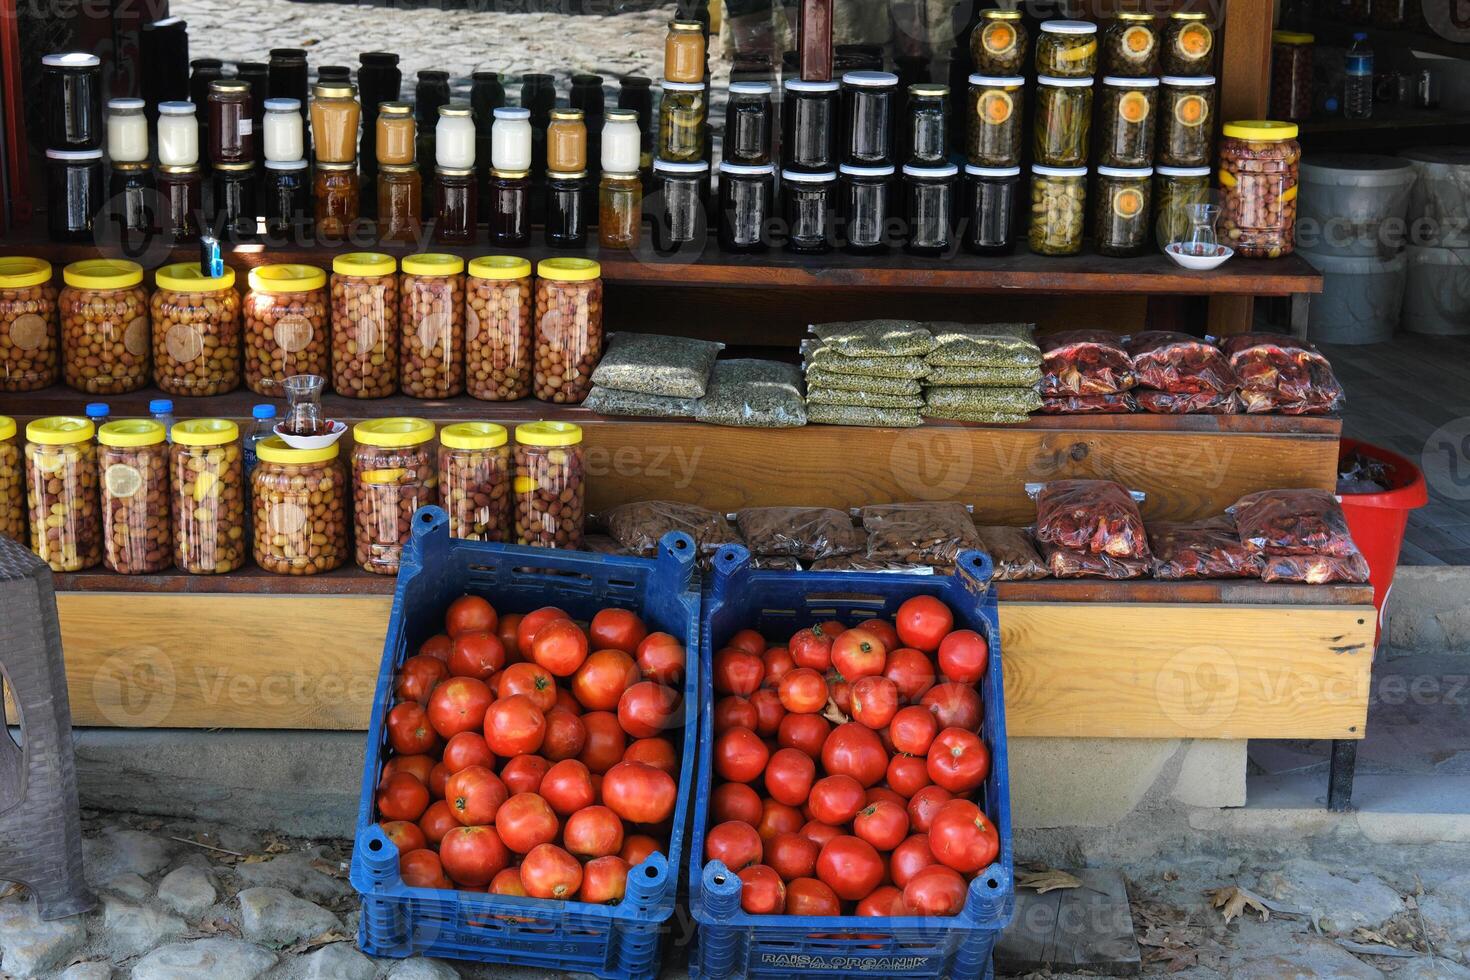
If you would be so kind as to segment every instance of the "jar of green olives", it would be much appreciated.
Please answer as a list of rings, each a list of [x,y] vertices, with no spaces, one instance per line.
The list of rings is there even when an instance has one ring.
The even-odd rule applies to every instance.
[[[1215,77],[1206,75],[1197,77],[1179,76],[1165,76],[1160,87],[1159,103],[1160,117],[1157,136],[1156,159],[1159,164],[1176,167],[1207,166],[1210,162],[1211,138],[1216,102]]]
[[[1037,78],[1036,119],[1033,129],[1033,153],[1035,163],[1050,167],[1077,167],[1087,164],[1092,110],[1093,82],[1091,78],[1069,78],[1042,76]]]
[[[1031,204],[1028,244],[1033,253],[1050,256],[1075,255],[1081,251],[1084,236],[1087,168],[1034,165],[1032,169]]]
[[[1156,19],[1153,14],[1140,12],[1120,12],[1104,34],[1102,58],[1104,72],[1109,75],[1127,77],[1149,77],[1157,75],[1160,46]]]
[[[1152,167],[1126,168],[1099,166],[1094,196],[1093,221],[1096,250],[1102,255],[1124,257],[1141,255],[1148,245]]]
[[[1171,14],[1165,31],[1161,60],[1164,75],[1199,76],[1209,74],[1213,62],[1214,32],[1208,21],[1208,13],[1179,11]]]
[[[1208,166],[1194,167],[1174,167],[1161,165],[1155,169],[1153,194],[1155,221],[1155,239],[1161,249],[1185,239],[1191,228],[1188,205],[1209,203],[1211,170]]]
[[[1042,23],[1036,49],[1036,71],[1038,75],[1065,78],[1090,78],[1097,72],[1098,58],[1097,25],[1089,22],[1070,20],[1050,20]]]
[[[981,13],[979,22],[972,33],[970,43],[973,64],[977,73],[992,76],[1010,76],[1023,74],[1029,50],[1029,37],[1019,10],[986,10]]]
[[[1022,111],[1024,79],[1019,76],[989,76],[974,74],[969,77],[969,119],[967,129],[967,158],[971,165],[985,167],[1010,167],[1019,165],[1022,145]]]
[[[1104,78],[1098,106],[1098,165],[1103,166],[1134,168],[1150,166],[1153,162],[1159,82],[1158,78],[1134,78],[1110,76]]]

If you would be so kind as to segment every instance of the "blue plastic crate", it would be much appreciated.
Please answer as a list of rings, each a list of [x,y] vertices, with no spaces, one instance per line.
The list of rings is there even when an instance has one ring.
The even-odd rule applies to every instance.
[[[605,978],[652,978],[659,973],[662,926],[674,911],[697,747],[697,693],[699,672],[699,597],[694,579],[696,549],[691,537],[677,532],[664,536],[655,560],[452,540],[446,514],[438,507],[426,507],[415,516],[412,542],[404,549],[371,716],[350,881],[363,899],[358,944],[368,954],[385,957],[430,956],[589,973]],[[375,792],[386,753],[385,717],[392,706],[391,684],[397,668],[428,637],[439,631],[447,604],[465,592],[485,596],[502,612],[526,612],[545,605],[558,605],[576,618],[588,619],[600,609],[611,606],[635,610],[651,628],[680,637],[689,655],[684,700],[691,708],[685,722],[678,796],[668,854],[655,854],[629,872],[625,900],[614,906],[407,887],[398,872],[398,852],[375,821]]]
[[[955,573],[947,577],[876,573],[759,571],[752,568],[747,550],[727,545],[717,553],[711,578],[706,582],[701,627],[702,650],[717,651],[737,630],[753,627],[771,638],[782,638],[820,621],[836,619],[850,625],[875,616],[892,617],[904,600],[922,594],[937,596],[954,611],[957,626],[980,632],[989,642],[990,660],[981,693],[984,711],[982,733],[992,753],[992,770],[983,788],[984,810],[999,830],[1000,858],[972,880],[965,909],[956,917],[813,917],[749,915],[740,908],[741,880],[721,863],[703,861],[712,775],[713,740],[711,655],[702,658],[698,802],[690,844],[690,907],[698,929],[690,960],[691,975],[709,980],[732,978],[851,977],[876,975],[974,980],[988,976],[994,942],[1014,911],[1013,859],[999,626],[989,556],[975,550],[961,553]]]

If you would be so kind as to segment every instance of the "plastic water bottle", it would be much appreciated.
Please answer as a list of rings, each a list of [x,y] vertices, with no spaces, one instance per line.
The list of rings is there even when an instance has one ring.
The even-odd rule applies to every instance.
[[[1345,117],[1353,119],[1367,119],[1372,116],[1373,102],[1374,56],[1366,33],[1354,33],[1354,40],[1346,55],[1345,72],[1345,94],[1344,105]]]
[[[277,412],[274,404],[257,404],[252,409],[252,424],[243,444],[243,455],[247,478],[253,470],[258,460],[256,447],[261,441],[272,436]]]
[[[167,442],[172,443],[172,428],[174,423],[173,402],[169,399],[151,399],[149,405],[149,413],[152,418],[164,426]]]
[[[86,404],[84,410],[86,418],[93,422],[94,426],[99,429],[109,420],[110,410],[109,403],[95,402]]]

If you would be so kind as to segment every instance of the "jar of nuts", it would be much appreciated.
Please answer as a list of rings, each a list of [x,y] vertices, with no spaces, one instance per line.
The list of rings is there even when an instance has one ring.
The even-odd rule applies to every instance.
[[[519,425],[515,431],[515,529],[517,544],[580,550],[584,539],[585,470],[581,427],[570,423],[543,421]]]
[[[510,401],[529,397],[532,393],[533,357],[533,335],[531,262],[515,256],[487,256],[472,260],[468,266],[466,313],[466,387],[471,397],[491,401]]]
[[[251,476],[253,508],[253,552],[256,564],[267,571],[289,575],[312,575],[342,567],[348,556],[347,480],[338,442],[319,449],[294,449],[279,437],[271,436],[256,446],[258,462]]]
[[[44,260],[20,256],[0,258],[0,391],[25,392],[37,390],[56,383],[58,369],[58,348],[57,292],[51,284],[52,266]]]
[[[1294,235],[1297,213],[1300,149],[1297,124],[1272,121],[1227,122],[1220,146],[1219,180],[1221,191],[1221,243],[1231,246],[1240,256],[1275,258],[1294,252]]]
[[[284,397],[284,378],[305,374],[328,376],[330,356],[325,272],[318,267],[294,264],[273,264],[253,268],[249,274],[249,289],[245,297],[245,381],[250,390],[266,396]]]
[[[393,257],[382,253],[356,252],[334,257],[331,284],[331,308],[332,388],[340,395],[355,398],[381,398],[396,394],[398,380],[398,333],[399,293],[397,264]]]
[[[121,260],[98,259],[73,262],[63,269],[64,286],[59,297],[64,380],[69,386],[88,393],[111,394],[132,392],[146,386],[151,376],[148,296],[143,284],[143,268],[135,262]]]
[[[412,418],[384,418],[358,423],[353,430],[354,447],[351,458],[355,523],[355,552],[357,564],[368,572],[391,575],[397,573],[403,544],[410,539],[412,518],[417,508],[439,503],[435,447],[431,444],[436,430],[431,422]]]
[[[50,417],[34,420],[26,426],[25,462],[28,493],[32,551],[57,572],[73,572],[96,566],[102,559],[98,482],[94,423],[84,418]]]
[[[571,257],[544,259],[537,265],[534,391],[536,399],[557,403],[580,403],[591,389],[591,376],[603,353],[603,288],[600,264],[591,260]]]
[[[447,426],[441,431],[438,461],[441,505],[449,517],[451,537],[479,541],[507,542],[511,540],[511,454],[506,428],[487,422],[464,422]]]
[[[457,396],[464,392],[464,260],[458,256],[441,253],[421,253],[403,258],[400,327],[400,368],[403,394],[418,398],[441,399]]]
[[[173,564],[172,532],[170,506],[169,450],[164,424],[150,419],[126,419],[106,423],[97,431],[102,520],[103,566],[122,575],[159,572]]]
[[[197,419],[177,422],[172,429],[172,482],[176,565],[191,574],[223,574],[243,566],[246,552],[245,527],[245,488],[239,428],[234,422],[222,419]]]
[[[235,270],[225,267],[220,277],[204,276],[198,263],[179,263],[158,269],[155,276],[156,290],[151,299],[155,384],[165,393],[182,396],[203,396],[223,394],[234,390],[241,383],[241,349],[240,300],[235,288]]]
[[[25,542],[26,513],[25,508],[25,485],[22,479],[20,450],[16,442],[17,427],[14,419],[0,415],[0,534],[21,543]]]

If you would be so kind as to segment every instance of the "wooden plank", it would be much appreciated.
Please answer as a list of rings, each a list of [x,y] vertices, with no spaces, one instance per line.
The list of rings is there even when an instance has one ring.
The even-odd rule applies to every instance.
[[[1069,871],[1082,882],[1080,887],[1038,894],[1034,891],[1017,889],[1015,917],[996,942],[995,965],[997,972],[1009,975],[1028,975],[1036,972],[1114,976],[1130,976],[1141,972],[1141,953],[1135,937],[1126,884],[1122,874],[1112,869],[1084,869]]]

